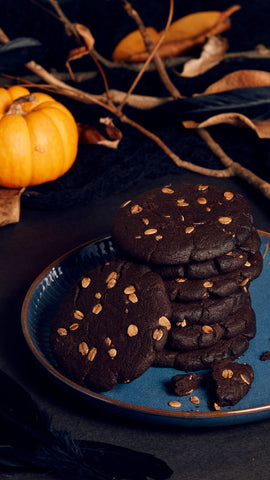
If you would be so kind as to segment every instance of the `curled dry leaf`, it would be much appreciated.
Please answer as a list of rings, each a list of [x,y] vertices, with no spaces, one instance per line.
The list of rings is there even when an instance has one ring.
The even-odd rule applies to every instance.
[[[114,126],[112,119],[108,118],[101,118],[99,122],[105,124],[105,129],[107,134],[109,138],[106,138],[99,130],[94,127],[88,125],[84,125],[80,123],[77,124],[78,131],[79,135],[79,142],[90,145],[90,144],[95,145],[102,145],[107,147],[116,149],[122,137],[122,134],[118,128]]]
[[[182,124],[187,128],[205,128],[221,124],[229,124],[236,127],[241,128],[249,128],[256,132],[259,138],[270,139],[270,120],[258,121],[252,121],[246,116],[242,114],[235,112],[230,112],[232,113],[227,113],[216,115],[200,123],[192,121],[186,121]]]
[[[75,26],[77,31],[82,38],[87,49],[90,51],[92,50],[94,46],[95,40],[92,34],[89,29],[89,28],[84,25],[77,23],[75,23]]]
[[[204,73],[215,66],[219,64],[223,59],[226,52],[228,48],[228,42],[225,38],[218,36],[211,36],[204,46],[201,55],[198,59],[192,59],[187,62],[184,66],[181,76],[191,78],[199,75]]]
[[[100,118],[100,123],[105,125],[105,127],[107,134],[111,140],[114,140],[119,142],[122,138],[122,134],[120,130],[114,125],[113,121],[110,117],[106,117],[104,118]]]
[[[86,55],[93,49],[95,41],[93,36],[90,31],[87,27],[81,24],[77,23],[73,25],[75,26],[77,31],[81,37],[84,43],[85,44],[81,46],[73,49],[69,52],[68,57],[66,61],[66,66],[72,79],[75,80],[75,77],[71,68],[70,63],[70,62],[81,58]]]
[[[238,70],[226,75],[222,78],[208,87],[201,95],[211,94],[223,92],[228,91],[233,89],[251,87],[261,87],[270,85],[270,72],[257,70]],[[196,94],[197,97],[200,94]]]
[[[208,38],[213,35],[218,35],[231,27],[231,22],[229,17],[235,12],[241,8],[239,5],[235,5],[222,12],[216,11],[198,12],[188,15],[176,21],[171,24],[165,37],[159,48],[158,52],[161,58],[177,56],[199,45],[203,45]],[[113,61],[139,62],[143,62],[148,58],[148,53],[141,35],[140,31],[137,30],[127,35],[115,48],[112,55]],[[153,40],[154,46],[158,41],[162,33],[158,33],[154,28],[148,26],[147,30]]]
[[[0,226],[4,226],[13,223],[18,223],[20,218],[20,199],[21,195],[25,188],[19,189],[12,189],[0,188]]]

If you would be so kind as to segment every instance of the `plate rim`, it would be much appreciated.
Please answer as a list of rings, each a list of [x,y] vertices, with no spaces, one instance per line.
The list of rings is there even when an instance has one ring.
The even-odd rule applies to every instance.
[[[73,392],[78,393],[98,402],[103,405],[105,404],[115,408],[121,409],[127,412],[143,414],[147,416],[158,417],[179,420],[201,420],[222,419],[236,417],[240,417],[259,414],[270,410],[270,404],[261,405],[242,409],[209,411],[183,411],[152,408],[145,406],[137,405],[108,397],[103,394],[95,392],[74,382],[64,375],[51,364],[48,359],[44,359],[39,350],[32,340],[27,319],[27,313],[31,299],[35,290],[41,282],[51,270],[75,253],[80,251],[89,245],[112,239],[111,235],[97,237],[72,248],[65,253],[58,257],[42,270],[30,285],[24,298],[21,310],[21,326],[24,338],[31,352],[40,365],[48,373],[53,377],[55,381],[59,382]],[[259,229],[256,229],[259,234],[270,237],[270,233]]]

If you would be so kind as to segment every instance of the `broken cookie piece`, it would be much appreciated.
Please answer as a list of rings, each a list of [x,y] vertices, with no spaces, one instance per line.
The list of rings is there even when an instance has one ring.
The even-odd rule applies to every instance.
[[[220,407],[229,406],[233,406],[239,402],[249,391],[254,378],[254,373],[252,367],[248,364],[235,362],[228,360],[224,360],[212,366],[213,394],[213,408],[218,411]]]
[[[174,393],[179,396],[184,396],[188,395],[199,388],[203,382],[204,376],[200,374],[196,373],[191,373],[189,374],[179,374],[172,377],[172,381]]]

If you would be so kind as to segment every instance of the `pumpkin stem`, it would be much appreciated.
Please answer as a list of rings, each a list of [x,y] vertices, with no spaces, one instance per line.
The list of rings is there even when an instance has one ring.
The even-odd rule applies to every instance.
[[[25,95],[14,100],[10,106],[6,114],[17,114],[24,115],[27,113],[22,109],[22,105],[27,102],[33,102],[37,99],[36,98],[34,94],[28,94],[30,95]]]

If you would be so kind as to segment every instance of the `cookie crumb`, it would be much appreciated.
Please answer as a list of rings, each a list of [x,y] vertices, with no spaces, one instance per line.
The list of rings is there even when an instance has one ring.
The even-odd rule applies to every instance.
[[[260,359],[261,361],[265,361],[270,360],[270,351],[266,351],[261,355]]]

